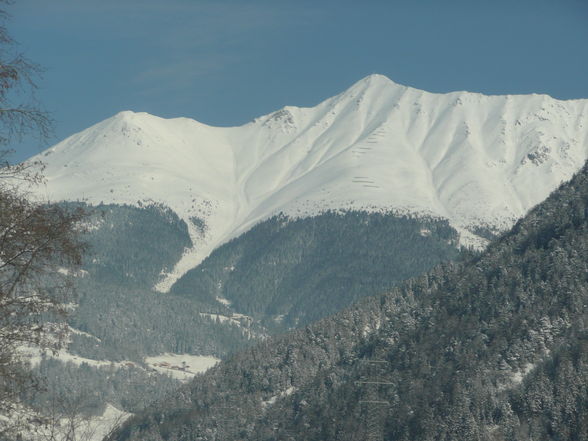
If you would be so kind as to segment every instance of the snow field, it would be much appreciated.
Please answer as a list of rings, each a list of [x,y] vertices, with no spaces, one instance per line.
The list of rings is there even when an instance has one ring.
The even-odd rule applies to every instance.
[[[167,120],[143,113],[122,112],[71,137],[33,158],[45,162],[46,184],[34,191],[44,200],[84,200],[90,203],[116,203],[137,204],[140,200],[166,204],[188,223],[192,244],[170,274],[163,274],[156,288],[165,293],[184,272],[196,266],[217,247],[251,228],[254,224],[280,212],[294,217],[313,216],[328,210],[347,209],[415,213],[445,218],[462,233],[462,243],[483,246],[484,241],[471,232],[479,224],[504,231],[580,168],[588,156],[588,100],[559,101],[545,95],[491,96],[465,92],[434,94],[397,84],[379,74],[363,79],[344,92],[311,108],[286,107],[240,127],[216,128],[185,118]],[[198,217],[206,223],[205,231],[191,226],[190,217]]]

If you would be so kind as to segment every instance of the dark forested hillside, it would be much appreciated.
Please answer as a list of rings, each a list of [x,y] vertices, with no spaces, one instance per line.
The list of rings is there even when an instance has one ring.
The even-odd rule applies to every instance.
[[[163,354],[187,354],[222,357],[251,343],[255,330],[255,325],[246,328],[232,321],[220,322],[212,313],[225,312],[222,305],[203,304],[194,299],[171,296],[154,291],[152,287],[158,280],[162,271],[169,271],[191,243],[185,223],[169,210],[157,205],[138,207],[111,205],[92,207],[76,203],[68,203],[71,208],[81,207],[88,212],[84,227],[87,231],[84,235],[89,251],[80,272],[73,277],[78,297],[76,307],[71,309],[68,321],[71,330],[67,352],[78,358],[75,364],[71,358],[44,354],[33,370],[44,385],[42,393],[24,395],[23,400],[41,413],[54,412],[57,402],[69,412],[71,407],[85,415],[100,415],[107,402],[124,411],[135,412],[165,393],[179,387],[180,383],[163,373],[154,372],[145,362],[145,357]]]
[[[86,237],[90,249],[85,258],[84,268],[93,278],[103,283],[115,284],[124,287],[151,289],[158,281],[162,272],[171,271],[185,249],[192,245],[186,224],[171,209],[158,205],[136,207],[124,205],[102,205],[90,207],[81,205],[89,214],[86,224],[89,230]],[[78,206],[81,204],[69,203],[70,206]]]
[[[223,355],[245,345],[249,338],[247,334],[233,326],[222,324],[202,313],[221,312],[222,304],[205,304],[197,300],[165,295],[154,291],[153,286],[158,281],[162,271],[170,271],[187,247],[191,246],[186,225],[170,210],[160,206],[135,207],[111,205],[86,208],[91,211],[87,222],[89,231],[86,236],[90,251],[83,266],[83,271],[77,278],[79,305],[70,318],[70,325],[83,333],[73,335],[70,351],[91,359],[126,360],[140,361],[146,355],[152,355],[166,352]]]
[[[42,412],[52,402],[83,409],[84,415],[100,415],[107,402],[122,410],[133,413],[180,386],[180,382],[156,373],[145,362],[145,357],[166,354],[213,355],[220,358],[245,347],[270,332],[277,332],[340,310],[354,300],[389,288],[402,280],[431,268],[435,263],[457,256],[457,234],[445,221],[363,213],[327,213],[316,218],[292,220],[281,216],[270,219],[216,251],[201,266],[190,272],[174,286],[172,294],[155,293],[153,287],[163,272],[169,272],[187,247],[192,246],[185,223],[171,210],[159,205],[137,207],[113,205],[88,206],[78,203],[68,203],[71,208],[81,207],[88,212],[85,237],[90,251],[79,274],[74,277],[79,297],[77,306],[68,319],[72,330],[67,352],[78,358],[78,363],[48,356],[42,357],[34,369],[45,381],[46,389],[42,394],[24,396],[25,401]]]
[[[73,276],[79,298],[68,319],[71,330],[67,353],[59,355],[43,354],[33,368],[45,385],[43,393],[23,396],[24,401],[43,414],[51,402],[81,409],[85,416],[100,415],[108,402],[121,410],[134,413],[180,386],[180,382],[155,372],[145,361],[145,357],[166,354],[186,354],[223,357],[248,346],[270,333],[276,333],[340,310],[356,299],[388,289],[402,280],[431,268],[437,262],[454,258],[458,253],[456,248],[457,234],[444,220],[416,219],[388,214],[348,213],[328,213],[314,218],[294,220],[279,216],[266,221],[217,250],[201,266],[190,272],[175,285],[171,294],[162,294],[152,289],[163,273],[170,272],[187,247],[192,246],[186,224],[172,211],[161,205],[126,206],[103,204],[94,207],[72,202],[63,205],[76,209],[82,207],[88,214],[84,223],[89,251],[81,271]]]
[[[383,295],[365,299],[353,308],[282,337],[266,341],[228,359],[165,400],[158,401],[123,427],[111,440],[355,440],[364,439],[415,440],[588,440],[588,197],[588,168],[584,168],[571,182],[562,186],[482,255],[465,263],[444,265]]]
[[[129,206],[103,205],[92,207],[78,203],[67,203],[69,207],[87,210],[85,239],[90,250],[79,273],[74,277],[79,299],[68,320],[72,330],[67,351],[72,357],[59,358],[46,353],[35,366],[35,370],[45,382],[46,390],[39,394],[23,396],[25,401],[42,413],[58,402],[67,409],[73,406],[87,416],[100,415],[108,403],[122,410],[134,413],[180,386],[180,382],[155,371],[145,363],[145,357],[165,354],[212,355],[221,358],[246,347],[270,333],[277,333],[340,310],[355,300],[388,289],[406,278],[423,272],[437,263],[457,256],[457,233],[443,220],[404,217],[391,214],[353,212],[329,213],[313,218],[295,220],[280,216],[261,223],[245,234],[217,250],[202,265],[191,271],[174,286],[171,295],[152,290],[162,273],[169,272],[191,242],[186,225],[174,212],[160,205]]]
[[[259,224],[246,233],[215,250],[202,264],[189,272],[173,286],[172,292],[193,299],[214,304],[218,297],[229,300],[234,311],[253,316],[269,328],[277,331],[304,325],[339,311],[363,297],[387,291],[401,281],[421,274],[440,262],[454,259],[457,255],[457,232],[444,220],[401,216],[390,213],[351,212],[329,212],[310,218],[291,219],[284,216],[276,216]]]

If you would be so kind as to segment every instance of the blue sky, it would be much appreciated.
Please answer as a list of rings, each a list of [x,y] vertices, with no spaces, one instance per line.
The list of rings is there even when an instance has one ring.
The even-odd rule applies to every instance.
[[[411,0],[295,0],[209,0],[20,0],[8,8],[13,17],[7,26],[27,56],[47,69],[40,83],[39,100],[52,114],[56,122],[54,143],[122,110],[144,111],[163,117],[187,116],[208,124],[224,126],[240,125],[286,105],[311,106],[342,91],[366,75],[379,72],[402,84],[434,92],[465,90],[493,94],[546,93],[559,99],[588,98],[588,0]],[[23,159],[44,147],[28,139],[17,147],[16,159]]]

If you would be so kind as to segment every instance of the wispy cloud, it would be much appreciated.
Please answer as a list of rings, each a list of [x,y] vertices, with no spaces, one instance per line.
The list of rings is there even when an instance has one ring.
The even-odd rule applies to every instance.
[[[278,6],[272,3],[260,2],[197,2],[196,6],[184,10],[182,14],[167,15],[169,21],[163,20],[159,24],[163,27],[150,30],[156,33],[156,38],[152,39],[154,45],[158,47],[153,56],[143,60],[143,67],[132,80],[135,86],[140,87],[144,96],[177,91],[194,85],[194,81],[206,76],[220,74],[237,68],[240,63],[261,56],[266,45],[280,32],[287,32],[293,27],[302,26],[314,20],[315,15],[309,9]],[[185,7],[187,2],[176,0],[175,4],[179,7]],[[162,58],[161,51],[165,53]]]
[[[311,21],[317,16],[318,8],[308,4],[292,1],[244,0],[102,0],[98,2],[87,0],[21,0],[11,9],[27,9],[27,15],[35,15],[47,19],[37,24],[50,28],[59,26],[61,22],[67,22],[68,27],[89,27],[93,30],[100,29],[120,35],[140,36],[149,39],[156,39],[165,45],[170,42],[177,43],[205,44],[230,36]]]
[[[187,59],[175,60],[165,64],[160,64],[149,67],[134,77],[133,82],[139,89],[138,95],[149,96],[156,96],[160,94],[176,93],[193,89],[196,82],[203,77],[220,72],[228,68],[240,59],[236,55],[235,57],[219,54],[215,56],[210,56],[203,59]],[[179,96],[184,96],[184,99],[190,99],[184,94],[179,94]]]
[[[316,23],[322,15],[317,7],[305,0],[292,1],[288,0],[106,0],[96,1],[80,0],[19,0],[18,7],[26,10],[26,16],[34,15],[31,26],[47,28],[47,35],[58,33],[71,41],[83,40],[90,51],[96,39],[100,40],[100,50],[110,44],[113,53],[125,52],[128,56],[117,56],[116,61],[117,65],[125,64],[125,77],[119,80],[141,96],[151,96],[179,91],[205,76],[214,75],[234,69],[242,62],[264,56],[266,50],[281,33],[286,33]],[[110,57],[107,53],[101,52],[95,56]]]

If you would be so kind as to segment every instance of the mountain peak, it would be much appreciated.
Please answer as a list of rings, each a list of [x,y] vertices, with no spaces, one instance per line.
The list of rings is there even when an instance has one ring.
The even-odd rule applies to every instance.
[[[92,202],[135,203],[139,200],[153,200],[168,205],[184,219],[199,218],[208,225],[205,233],[193,230],[194,251],[186,254],[186,270],[198,264],[215,246],[240,234],[257,222],[279,212],[294,216],[311,216],[329,209],[380,210],[432,215],[447,219],[455,226],[473,229],[481,225],[498,230],[504,229],[580,168],[588,154],[588,102],[546,101],[533,96],[487,97],[467,93],[433,94],[397,84],[385,76],[376,74],[363,78],[346,91],[311,108],[285,107],[242,127],[216,128],[183,118],[165,119],[144,113],[126,111],[73,136],[41,155],[46,165],[46,198],[73,200],[82,198]]]
[[[336,101],[342,100],[347,103],[356,103],[365,109],[371,108],[373,112],[379,113],[383,112],[386,113],[386,109],[395,104],[410,88],[396,83],[385,76],[380,74],[371,74],[357,82],[335,98]]]
[[[137,112],[130,110],[125,110],[119,112],[113,116],[105,120],[104,122],[109,121],[115,123],[120,123],[135,124],[140,125],[145,123],[145,121],[160,121],[165,119],[146,112]]]
[[[125,111],[121,111],[114,115],[114,118],[119,119],[126,119],[133,118],[136,113],[136,112],[129,110],[123,110]]]
[[[361,79],[358,83],[363,83],[371,85],[380,84],[394,85],[398,84],[396,83],[386,76],[381,74],[374,73],[367,76]]]
[[[384,88],[406,88],[406,86],[401,85],[393,81],[384,75],[378,74],[372,74],[363,78],[354,84],[349,90],[366,90],[375,89],[380,90]]]

